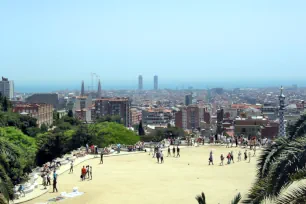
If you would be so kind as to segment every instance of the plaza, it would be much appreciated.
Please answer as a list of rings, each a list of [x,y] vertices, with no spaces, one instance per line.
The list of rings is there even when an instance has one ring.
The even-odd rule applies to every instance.
[[[66,172],[58,177],[58,187],[59,193],[52,193],[52,187],[46,194],[25,203],[30,204],[47,203],[48,200],[57,196],[62,192],[71,192],[74,187],[78,187],[79,191],[85,194],[74,198],[68,198],[59,202],[66,204],[81,204],[110,203],[114,204],[118,203],[145,203],[149,204],[162,203],[174,203],[178,204],[197,203],[194,197],[202,192],[205,192],[207,203],[229,203],[236,194],[240,192],[243,198],[248,191],[255,177],[256,172],[256,157],[251,157],[251,162],[245,161],[237,162],[238,151],[241,150],[243,158],[244,149],[239,147],[227,148],[224,146],[214,146],[206,145],[198,147],[181,147],[181,158],[167,157],[167,151],[163,150],[165,163],[158,165],[156,159],[147,153],[142,153],[129,155],[109,157],[104,158],[104,164],[99,164],[99,158],[89,160],[74,167],[74,173],[70,174]],[[93,180],[81,181],[80,176],[82,165],[90,165],[93,169]],[[225,158],[229,151],[234,151],[234,164],[219,166],[221,153]],[[214,165],[208,165],[209,152],[213,149]],[[257,154],[261,153],[257,150]]]

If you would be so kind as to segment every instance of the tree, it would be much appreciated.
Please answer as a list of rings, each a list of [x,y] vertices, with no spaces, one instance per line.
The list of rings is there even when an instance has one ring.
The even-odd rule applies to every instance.
[[[8,191],[7,186],[1,179],[0,177],[0,204],[4,204],[9,203],[9,195]]]
[[[247,203],[259,203],[266,199],[275,199],[277,203],[289,203],[288,198],[296,200],[305,199],[301,203],[306,203],[306,197],[299,197],[300,193],[306,189],[306,186],[295,187],[290,185],[294,182],[298,181],[306,177],[306,136],[306,117],[304,114],[291,128],[290,126],[286,138],[278,138],[272,146],[265,148],[258,160],[257,167],[257,177],[255,182],[250,190],[247,198],[242,202]],[[282,190],[287,188],[290,186],[294,188],[289,194],[289,198],[282,194]]]
[[[4,112],[7,112],[9,107],[9,103],[7,98],[5,97],[4,97],[2,105],[2,108]]]
[[[145,135],[145,132],[143,128],[142,121],[139,122],[138,132],[139,136],[141,136]]]
[[[204,192],[200,193],[202,194],[196,196],[195,198],[198,202],[198,204],[206,204],[206,198]],[[231,204],[238,204],[241,199],[241,195],[242,194],[238,193],[231,202]]]
[[[48,131],[48,129],[47,125],[46,125],[43,123],[40,128],[41,132],[43,133]]]
[[[72,118],[73,116],[73,111],[71,110],[69,110],[67,115],[69,115],[67,116]]]

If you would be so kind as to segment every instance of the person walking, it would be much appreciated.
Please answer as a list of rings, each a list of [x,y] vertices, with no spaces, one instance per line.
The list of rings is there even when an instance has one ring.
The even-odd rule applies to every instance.
[[[220,166],[222,165],[223,167],[224,163],[223,165],[224,157],[222,153],[220,157],[221,161]]]
[[[238,146],[238,139],[236,135],[235,139],[236,147]]]
[[[238,162],[241,161],[241,151],[239,149],[238,158]]]
[[[90,180],[92,180],[92,166],[90,166],[89,169]]]
[[[103,161],[104,151],[102,148],[100,156],[100,165],[102,163],[103,165]]]
[[[71,161],[70,166],[70,172],[68,173],[73,173],[73,161]]]
[[[160,157],[161,163],[164,163],[164,160],[162,150],[160,153]]]
[[[180,157],[180,149],[178,145],[177,148],[177,157]]]
[[[174,145],[172,149],[173,157],[175,157],[175,147]]]
[[[51,179],[49,173],[47,175],[47,184],[48,186],[51,185]]]
[[[43,176],[43,183],[44,189],[47,189],[47,176],[45,173]]]
[[[231,158],[230,151],[227,156],[228,162],[227,160],[227,164],[230,164],[231,162]]]
[[[171,156],[171,152],[170,145],[168,147],[168,152],[167,157],[170,156]]]
[[[256,146],[254,146],[253,151],[254,151],[253,158],[256,154]]]
[[[231,160],[234,164],[234,155],[232,150],[230,154],[231,156]]]
[[[159,163],[160,157],[160,152],[158,150],[156,153],[157,163]]]
[[[211,150],[209,158],[209,166],[212,162],[212,165],[214,165],[213,162],[213,154]]]
[[[90,174],[89,169],[89,165],[87,165],[86,168],[87,175],[87,179],[89,179]]]
[[[85,179],[86,173],[86,169],[84,165],[83,168],[81,170],[81,176],[83,182]]]
[[[54,179],[53,182],[53,194],[55,191],[58,192],[57,185],[57,179]]]
[[[244,155],[244,160],[247,160],[247,150],[245,150]]]

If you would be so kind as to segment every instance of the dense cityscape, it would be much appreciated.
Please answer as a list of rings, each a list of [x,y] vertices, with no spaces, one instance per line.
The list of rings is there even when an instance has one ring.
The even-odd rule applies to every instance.
[[[169,204],[306,204],[306,52],[306,1],[295,1],[259,0],[255,1],[235,0],[206,1],[196,0],[186,1],[170,0],[164,1],[118,0],[114,1],[46,0],[11,1],[3,0],[0,9],[0,204],[136,204]]]

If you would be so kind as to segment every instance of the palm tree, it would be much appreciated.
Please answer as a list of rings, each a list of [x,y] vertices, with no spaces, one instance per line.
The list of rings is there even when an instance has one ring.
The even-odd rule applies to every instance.
[[[203,192],[199,195],[198,195],[195,197],[198,202],[198,204],[206,204],[206,200],[204,192]]]
[[[198,195],[195,197],[198,202],[198,204],[206,204],[206,198],[204,192],[203,192],[199,195]],[[238,204],[241,199],[241,195],[242,194],[238,193],[231,202],[231,204]]]
[[[303,115],[294,125],[288,128],[287,138],[278,138],[273,145],[264,149],[258,160],[257,169],[257,178],[250,191],[247,197],[242,203],[251,203],[256,204],[261,202],[266,199],[274,200],[278,203],[289,203],[290,199],[296,200],[299,203],[306,203],[306,194],[302,194],[306,191],[306,186],[299,186],[292,189],[288,195],[283,195],[283,190],[289,187],[294,182],[306,178],[306,115]]]
[[[5,183],[0,179],[0,204],[4,204],[9,203],[9,195],[7,187]]]

